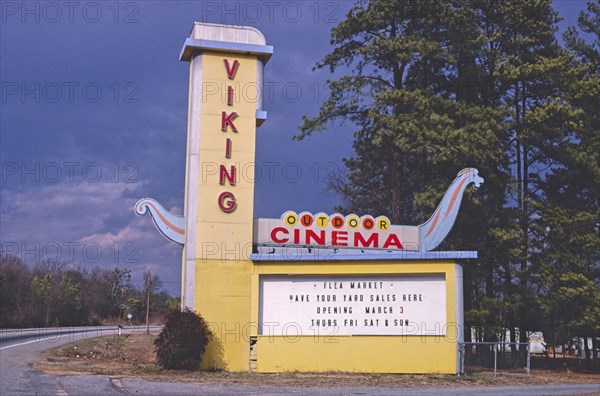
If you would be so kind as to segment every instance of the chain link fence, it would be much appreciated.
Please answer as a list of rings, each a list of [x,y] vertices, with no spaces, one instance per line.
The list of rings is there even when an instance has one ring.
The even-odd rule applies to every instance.
[[[493,342],[463,342],[459,344],[459,357],[460,361],[459,374],[464,375],[474,373],[489,372],[493,372],[494,377],[497,375],[498,371],[529,374],[531,370],[531,356],[529,343]]]

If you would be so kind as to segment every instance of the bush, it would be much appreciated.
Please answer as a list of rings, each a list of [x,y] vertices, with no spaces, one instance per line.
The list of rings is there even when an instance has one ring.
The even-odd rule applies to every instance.
[[[212,334],[203,318],[188,308],[182,311],[175,310],[166,315],[164,328],[154,342],[158,363],[163,367],[167,369],[194,370],[198,368],[206,346],[212,338]]]

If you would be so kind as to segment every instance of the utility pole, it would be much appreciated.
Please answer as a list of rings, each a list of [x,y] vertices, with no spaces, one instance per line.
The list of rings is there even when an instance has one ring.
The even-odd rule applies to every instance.
[[[146,319],[146,331],[148,335],[149,333],[149,320],[150,300],[150,270],[148,270],[147,275],[147,300]]]

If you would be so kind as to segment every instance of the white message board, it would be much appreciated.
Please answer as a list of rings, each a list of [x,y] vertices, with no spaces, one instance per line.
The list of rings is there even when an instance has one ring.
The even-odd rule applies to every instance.
[[[263,335],[276,336],[282,335],[292,338],[298,336],[331,335],[446,335],[446,282],[443,274],[417,276],[407,275],[375,276],[321,276],[317,277],[291,276],[262,276],[260,282],[259,333]]]

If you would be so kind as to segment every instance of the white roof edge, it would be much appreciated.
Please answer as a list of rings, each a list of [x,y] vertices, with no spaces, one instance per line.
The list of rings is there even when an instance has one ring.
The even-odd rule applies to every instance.
[[[257,29],[250,26],[230,25],[200,22],[195,22],[190,35],[190,38],[197,40],[205,40],[231,42],[246,44],[262,45],[266,45],[266,37]]]
[[[277,252],[272,254],[268,252],[261,252],[250,254],[250,260],[255,261],[286,261],[290,262],[299,261],[357,261],[380,260],[396,260],[400,261],[417,260],[429,260],[433,262],[441,260],[453,260],[476,259],[478,256],[477,251],[441,251],[419,252],[398,251],[385,254],[377,253],[356,253],[336,252],[331,249],[311,249],[311,252],[300,250],[292,250],[285,252]]]

